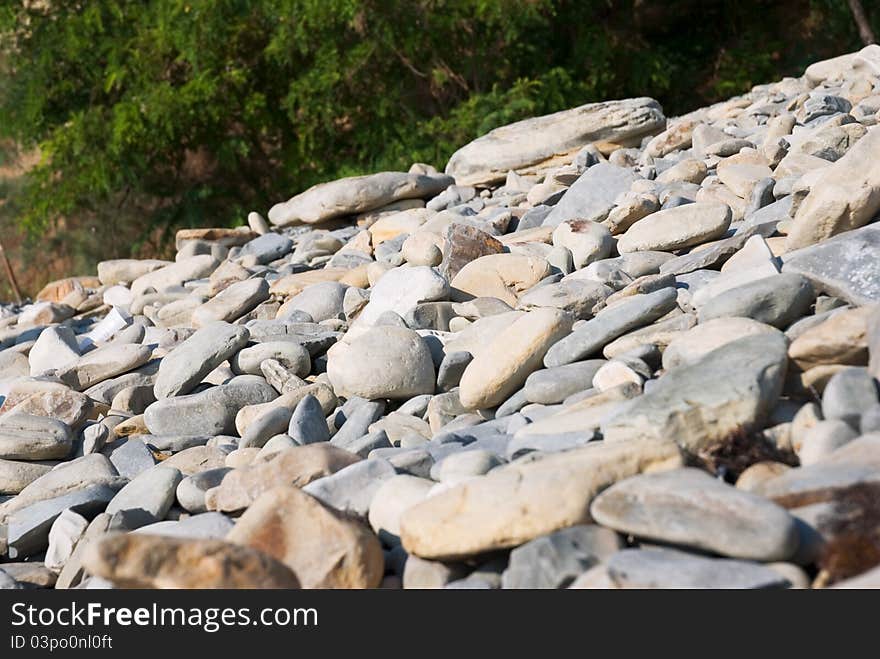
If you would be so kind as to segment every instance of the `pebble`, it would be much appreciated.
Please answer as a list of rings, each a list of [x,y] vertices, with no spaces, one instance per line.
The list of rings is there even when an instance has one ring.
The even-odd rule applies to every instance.
[[[158,465],[139,474],[120,490],[107,505],[106,512],[112,514],[118,511],[131,510],[142,510],[148,513],[158,521],[164,519],[175,499],[175,491],[182,477],[181,473],[177,469],[163,465]]]
[[[691,246],[722,237],[729,227],[731,219],[730,209],[723,204],[695,203],[658,211],[638,221],[618,239],[617,248],[621,254],[639,251],[672,251]]]

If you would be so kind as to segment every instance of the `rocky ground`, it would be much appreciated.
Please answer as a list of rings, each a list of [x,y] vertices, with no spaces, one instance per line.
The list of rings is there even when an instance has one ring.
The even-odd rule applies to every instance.
[[[645,98],[594,104],[501,127],[457,151],[442,174],[426,165],[318,185],[235,228],[178,231],[175,261],[118,260],[99,263],[97,274],[52,282],[31,305],[4,308],[0,338],[0,521],[3,531],[0,579],[7,588],[203,587],[420,588],[880,587],[880,233],[880,95],[880,47],[872,46],[714,106],[667,121],[658,102]]]

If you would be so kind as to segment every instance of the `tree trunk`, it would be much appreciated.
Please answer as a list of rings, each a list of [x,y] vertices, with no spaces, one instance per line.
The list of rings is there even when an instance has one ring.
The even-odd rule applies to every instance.
[[[870,24],[866,16],[860,0],[848,0],[848,4],[859,32],[860,38],[866,46],[875,43],[876,39]]]

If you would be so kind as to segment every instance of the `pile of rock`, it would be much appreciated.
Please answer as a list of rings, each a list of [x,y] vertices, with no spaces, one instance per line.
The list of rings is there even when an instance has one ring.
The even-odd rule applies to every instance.
[[[656,101],[646,98],[592,104],[496,129],[456,152],[442,174],[426,165],[318,185],[249,219],[246,228],[180,230],[175,261],[119,260],[100,262],[96,277],[75,277],[48,284],[34,304],[4,309],[0,330],[0,523],[3,529],[1,575],[4,587],[554,588],[879,586],[880,582],[880,306],[880,192],[880,46],[872,46],[717,105],[667,121]]]

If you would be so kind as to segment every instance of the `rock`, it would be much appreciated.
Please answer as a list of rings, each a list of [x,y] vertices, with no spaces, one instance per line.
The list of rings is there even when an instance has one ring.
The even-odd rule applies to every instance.
[[[17,494],[30,484],[52,469],[52,465],[36,462],[26,462],[10,460],[0,460],[0,494]]]
[[[385,481],[395,476],[395,469],[388,461],[381,458],[371,458],[347,466],[333,474],[315,480],[303,487],[303,491],[329,506],[344,513],[366,518],[375,493]]]
[[[226,542],[215,540],[183,539],[142,534],[111,534],[89,545],[83,559],[84,568],[93,575],[107,579],[120,587],[143,588],[283,588],[288,589],[299,588],[300,584],[295,574],[280,562],[260,551]]]
[[[614,306],[605,309],[594,318],[588,321],[569,335],[556,343],[548,350],[544,359],[544,365],[549,368],[561,366],[592,356],[613,340],[634,329],[653,322],[668,313],[677,306],[677,295],[674,288],[666,288],[651,293],[636,295]]]
[[[452,281],[464,266],[481,257],[493,254],[501,254],[504,250],[504,245],[496,238],[472,226],[458,223],[454,223],[448,226],[442,252],[443,259],[440,265],[440,272],[448,281]]]
[[[217,295],[195,309],[192,313],[192,323],[194,327],[205,327],[215,322],[235,320],[246,314],[269,297],[269,285],[264,279],[256,278],[231,284]]]
[[[51,570],[59,571],[70,558],[77,544],[85,532],[89,522],[82,516],[69,509],[63,512],[53,523],[48,534],[48,547],[44,563],[47,568]]]
[[[334,511],[295,487],[286,486],[269,490],[258,497],[248,508],[227,536],[228,541],[257,549],[287,565],[297,576],[303,588],[376,588],[381,581],[384,571],[384,562],[381,547],[375,535],[365,526]]]
[[[523,385],[530,373],[538,368],[551,345],[570,332],[572,320],[569,315],[557,310],[539,309],[522,316],[503,331],[483,350],[477,352],[461,378],[459,397],[463,406],[469,409],[477,409],[497,406]]]
[[[682,458],[674,443],[666,440],[647,440],[634,444],[597,444],[545,456],[532,462],[514,463],[494,470],[485,476],[463,482],[412,507],[404,513],[400,521],[401,538],[407,551],[423,558],[446,560],[519,545],[540,536],[571,526],[590,522],[589,504],[599,492],[615,482],[644,471],[656,471],[682,467]]]
[[[263,375],[262,366],[266,360],[273,360],[283,367],[286,371],[300,377],[306,377],[311,370],[311,358],[308,350],[301,345],[292,341],[281,340],[263,342],[239,350],[230,361],[233,372],[240,374]]]
[[[320,403],[314,396],[308,395],[298,403],[290,419],[287,434],[296,442],[301,445],[329,441],[330,435],[325,416]]]
[[[301,292],[289,300],[284,306],[289,310],[296,310],[303,311],[309,314],[315,322],[320,322],[328,319],[339,318],[343,311],[343,302],[345,294],[349,287],[334,281],[316,283],[307,287]]]
[[[613,245],[611,234],[607,228],[600,224],[586,220],[576,220],[572,219],[560,223],[553,232],[553,245],[567,247],[572,253],[574,268],[579,269],[593,262],[608,257]]]
[[[402,317],[420,303],[447,299],[449,294],[449,287],[447,281],[430,267],[424,266],[396,268],[389,271],[373,286],[369,301],[357,317],[354,326],[360,328],[371,327],[385,311],[393,311]]]
[[[403,573],[403,589],[438,589],[446,587],[449,583],[461,579],[467,575],[467,566],[460,563],[444,563],[436,561],[428,561],[412,555],[407,555]]]
[[[22,413],[0,415],[0,458],[10,460],[39,460],[64,459],[70,454],[72,446],[72,436],[70,428],[63,422],[46,417]]]
[[[451,453],[435,465],[438,480],[443,483],[456,483],[472,477],[484,475],[502,463],[497,455],[487,450],[479,449],[474,449]]]
[[[157,520],[163,520],[175,499],[175,491],[182,478],[181,473],[177,469],[160,464],[138,475],[120,490],[107,505],[106,512],[112,514],[118,511],[131,510],[142,510],[148,513]]]
[[[623,440],[672,437],[686,450],[693,453],[706,453],[727,442],[736,434],[759,428],[780,396],[786,367],[786,340],[778,335],[760,334],[733,341],[711,352],[695,363],[670,371],[642,396],[623,404],[601,426],[606,441],[615,443]]]
[[[805,370],[823,364],[833,364],[866,365],[868,360],[867,323],[873,307],[861,307],[854,309],[841,311],[832,315],[825,321],[805,331],[792,341],[789,347],[789,357],[799,367]]]
[[[382,541],[387,545],[398,545],[400,541],[400,522],[402,514],[426,498],[434,485],[434,481],[405,474],[400,474],[385,480],[376,491],[370,504],[368,516],[371,527]]]
[[[596,373],[607,361],[602,359],[593,359],[535,371],[526,379],[524,389],[526,398],[529,402],[549,405],[559,403],[573,394],[589,389]]]
[[[822,396],[822,412],[825,419],[839,419],[844,421],[854,429],[858,428],[861,414],[878,403],[877,383],[865,368],[852,367],[840,371],[831,377],[826,386]]]
[[[398,172],[383,172],[377,174],[346,178],[316,185],[284,202],[275,205],[269,210],[268,219],[274,226],[288,226],[302,223],[314,224],[338,217],[376,209],[401,200],[433,197],[455,182],[450,176],[413,174]]]
[[[169,265],[171,262],[159,260],[118,259],[114,260],[102,261],[97,264],[97,274],[101,284],[111,286],[115,284],[132,282],[144,275]]]
[[[625,549],[613,555],[607,563],[608,576],[616,588],[709,589],[730,589],[785,588],[789,583],[786,578],[771,568],[747,561],[727,559],[713,559],[671,550],[650,548],[646,549]]]
[[[50,529],[55,520],[67,509],[89,518],[101,511],[116,494],[115,489],[106,485],[94,485],[53,498],[34,503],[14,512],[8,519],[7,537],[9,557],[14,558],[31,555],[45,550],[48,546]]]
[[[622,194],[628,192],[632,183],[639,178],[632,170],[605,163],[599,163],[585,171],[565,193],[542,222],[543,226],[554,227],[565,221],[576,220],[599,222],[605,220],[615,205],[616,199]]]
[[[699,202],[659,211],[641,220],[628,229],[618,240],[617,246],[620,254],[639,251],[672,251],[722,237],[728,228],[731,220],[731,210],[723,204]]]
[[[815,298],[811,284],[805,277],[791,273],[782,273],[763,278],[723,292],[711,298],[698,309],[701,322],[724,317],[747,317],[775,327],[785,328],[807,311]]]
[[[151,358],[152,350],[150,346],[131,344],[108,344],[86,354],[59,372],[58,377],[66,384],[76,391],[83,391],[96,384],[113,377],[135,369],[147,363]]]
[[[222,322],[214,322],[204,327],[188,338],[162,359],[155,382],[155,392],[157,399],[161,399],[190,393],[203,378],[221,363],[229,358],[247,344],[249,333],[247,328]]]
[[[150,468],[156,463],[150,450],[141,439],[130,437],[110,452],[109,457],[110,461],[120,476],[130,479]]]
[[[175,521],[171,520],[147,524],[136,529],[132,532],[138,534],[154,535],[177,538],[202,539],[215,539],[220,540],[224,539],[234,525],[233,521],[221,513],[212,512],[192,515]]]
[[[235,422],[237,413],[246,406],[270,402],[276,399],[278,395],[263,379],[255,376],[240,376],[227,384],[210,388],[200,393],[163,399],[149,406],[144,413],[144,420],[151,434],[156,435],[181,434],[196,435],[203,434],[216,435],[237,433]]]
[[[611,151],[617,146],[628,146],[638,143],[642,137],[661,131],[665,125],[665,118],[658,103],[649,97],[624,100],[590,104],[544,116],[524,120],[495,129],[458,150],[450,159],[446,167],[446,173],[454,177],[457,185],[479,185],[502,181],[511,169],[522,175],[558,163],[568,162],[577,150],[592,142],[601,150]]]
[[[765,334],[779,335],[779,331],[769,325],[749,318],[733,317],[723,317],[705,321],[678,335],[667,346],[662,355],[663,368],[667,370],[693,363],[718,348],[744,337]]]
[[[80,350],[75,335],[68,327],[61,326],[47,328],[42,331],[28,354],[31,375],[37,375],[52,370],[62,370],[76,362],[80,356]]]
[[[540,281],[551,274],[550,266],[544,258],[509,253],[484,256],[470,262],[461,269],[451,282],[455,294],[462,300],[483,297],[494,297],[512,306],[516,305],[518,298]]]
[[[788,251],[794,250],[818,243],[838,234],[861,227],[870,222],[880,208],[880,167],[876,162],[875,154],[880,148],[880,131],[869,132],[847,151],[845,155],[823,171],[796,212],[786,245]]]
[[[782,255],[783,264],[782,271],[800,274],[810,279],[816,292],[835,296],[855,305],[870,304],[880,302],[880,238],[880,225],[871,225],[863,228],[846,232],[829,240],[793,251],[788,251]]]
[[[531,310],[541,308],[552,308],[568,312],[578,319],[590,319],[607,298],[610,292],[608,287],[593,281],[582,279],[570,279],[566,278],[555,284],[545,284],[535,287],[520,297],[516,307],[522,310]]]
[[[336,394],[345,397],[358,396],[368,399],[406,399],[416,395],[434,393],[435,373],[430,351],[420,336],[412,330],[396,327],[377,327],[367,330],[349,344],[339,343],[328,353],[327,371]]]
[[[802,466],[807,466],[819,462],[834,451],[857,437],[858,433],[843,420],[819,420],[813,427],[808,430],[800,443],[797,453]]]
[[[523,588],[534,589],[538,588],[549,589],[567,588],[576,577],[621,549],[622,543],[620,537],[613,531],[593,525],[581,525],[558,531],[531,541],[515,549],[511,553],[508,567],[502,575],[502,587],[506,589]]]
[[[690,468],[659,473],[639,475],[619,482],[603,492],[592,503],[590,511],[595,522],[619,532],[651,540],[713,552],[724,556],[765,562],[790,558],[798,547],[799,537],[795,519],[782,508],[758,496],[730,486],[697,469]]]
[[[207,510],[205,502],[205,494],[207,490],[220,485],[224,477],[232,470],[228,467],[219,467],[199,472],[183,478],[178,485],[176,491],[176,498],[181,507],[193,514],[205,513]]]
[[[234,511],[246,508],[264,492],[274,487],[285,485],[292,485],[302,487],[315,480],[332,474],[360,460],[358,456],[325,443],[307,445],[282,451],[268,461],[237,469],[226,475],[218,486],[207,490],[205,500],[207,509],[214,511]]]

